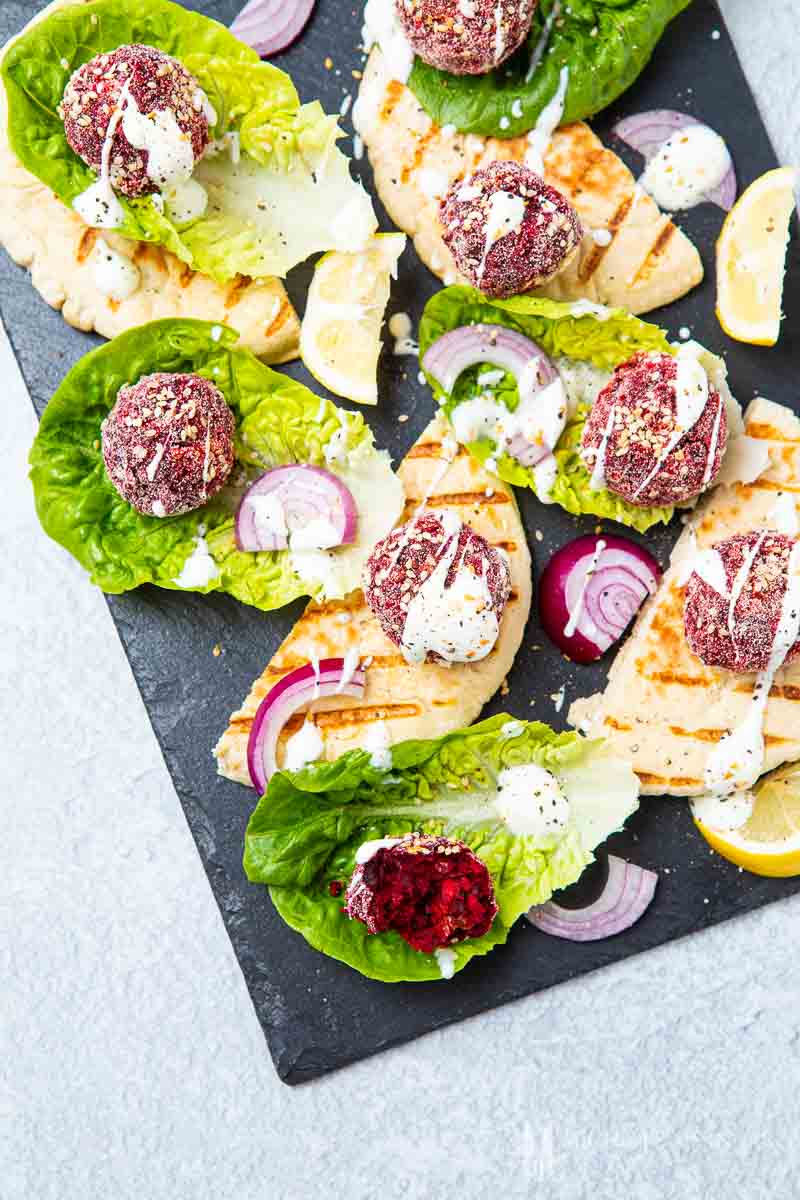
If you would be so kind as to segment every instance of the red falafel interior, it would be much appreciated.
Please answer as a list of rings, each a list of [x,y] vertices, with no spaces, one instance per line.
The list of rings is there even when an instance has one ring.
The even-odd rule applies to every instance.
[[[374,543],[393,527],[403,508],[404,494],[386,453],[375,448],[372,435],[360,414],[348,414],[236,346],[238,336],[233,329],[199,321],[165,320],[130,331],[83,358],[70,371],[46,409],[29,457],[38,515],[45,531],[74,555],[104,591],[116,594],[149,582],[170,589],[228,592],[245,603],[269,611],[303,595],[344,596],[359,586],[363,569]],[[346,488],[363,517],[347,545],[325,542],[331,549],[314,551],[313,529],[305,526],[297,549],[294,527],[286,549],[243,551],[236,541],[237,505],[251,482],[274,467],[290,463],[319,468]]]
[[[474,288],[456,286],[442,289],[427,303],[419,326],[420,358],[435,397],[452,426],[478,460],[514,486],[530,488],[544,503],[556,503],[572,514],[608,518],[642,532],[673,517],[676,505],[688,503],[718,480],[728,454],[741,471],[727,473],[726,482],[752,482],[765,465],[751,456],[730,453],[743,444],[744,426],[739,407],[727,388],[725,363],[696,344],[671,345],[664,331],[625,312],[582,301],[567,303],[527,295],[491,300]],[[511,437],[518,423],[511,419],[521,405],[520,384],[534,367],[541,372],[542,360],[563,388],[566,412],[553,452],[526,466]],[[530,342],[530,364],[501,357],[499,363],[492,360],[491,344],[466,354],[478,334],[499,324]],[[533,406],[553,399],[549,385],[532,396]],[[451,337],[463,330],[463,340]]]
[[[290,77],[260,57],[216,21],[166,0],[93,0],[64,6],[26,29],[3,58],[2,73],[8,101],[9,140],[18,160],[88,224],[166,248],[190,268],[224,284],[239,275],[252,277],[281,276],[317,250],[361,250],[376,228],[371,202],[361,185],[351,178],[347,159],[337,147],[338,125],[316,102],[302,105]]]
[[[333,763],[317,764],[295,774],[276,772],[250,819],[245,839],[244,867],[251,882],[269,885],[273,902],[283,919],[313,946],[370,977],[388,982],[448,979],[473,958],[504,942],[518,917],[579,877],[599,843],[620,827],[637,806],[638,783],[630,767],[600,742],[588,742],[576,733],[557,734],[544,725],[499,716],[436,740],[393,745],[391,766],[375,766],[366,750],[352,751]]]

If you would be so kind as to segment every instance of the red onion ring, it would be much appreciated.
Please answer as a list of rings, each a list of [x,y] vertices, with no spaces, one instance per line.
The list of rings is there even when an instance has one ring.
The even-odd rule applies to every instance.
[[[253,786],[260,796],[265,793],[270,778],[278,770],[276,754],[279,736],[290,717],[316,699],[338,695],[363,698],[366,682],[366,672],[359,666],[351,673],[346,671],[344,658],[321,660],[317,669],[310,663],[291,671],[275,684],[259,706],[250,729],[247,753],[248,769]]]
[[[547,634],[568,658],[579,663],[594,662],[618,641],[644,602],[656,589],[661,573],[659,566],[649,553],[627,538],[605,534],[584,536],[568,543],[553,555],[543,572],[539,590],[539,609],[542,626]]]
[[[267,57],[286,49],[301,33],[308,21],[315,5],[315,0],[250,0],[230,25],[230,32],[258,52],[261,57]]]
[[[646,911],[653,899],[658,880],[656,873],[629,863],[613,855],[608,855],[608,877],[603,891],[597,900],[583,909],[567,909],[551,901],[531,909],[526,915],[528,920],[542,932],[564,939],[581,942],[600,940],[617,934],[631,927]]]
[[[497,324],[477,324],[455,328],[440,337],[427,349],[422,361],[423,368],[446,394],[450,395],[460,375],[471,366],[486,364],[501,367],[514,376],[522,392],[523,374],[533,361],[537,363],[535,380],[531,389],[529,378],[525,377],[529,395],[536,395],[558,379],[558,372],[549,358],[535,342],[516,331]],[[517,433],[509,442],[501,447],[524,466],[532,468],[553,452],[554,447],[531,441],[521,433]]]
[[[358,511],[353,495],[339,477],[326,469],[305,464],[292,464],[271,469],[259,476],[243,495],[235,519],[235,536],[238,549],[245,551],[281,550],[288,546],[288,537],[276,533],[268,534],[259,533],[254,500],[260,496],[274,495],[279,501],[289,533],[299,530],[314,520],[324,520],[332,526],[339,540],[333,545],[348,545],[353,543],[357,535]]]
[[[672,110],[662,109],[633,115],[618,122],[612,129],[612,133],[648,160],[654,156],[668,139],[680,129],[705,124],[692,116]],[[735,170],[732,161],[729,169],[718,186],[707,193],[705,199],[729,212],[736,200],[738,188]]]

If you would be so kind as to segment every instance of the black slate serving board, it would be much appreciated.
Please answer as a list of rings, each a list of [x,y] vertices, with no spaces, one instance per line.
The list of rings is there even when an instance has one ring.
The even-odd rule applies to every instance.
[[[265,890],[248,885],[241,868],[243,832],[254,801],[252,792],[217,777],[210,750],[252,683],[302,610],[303,604],[266,616],[225,597],[193,597],[146,588],[108,603],[238,958],[280,1078],[294,1085],[398,1043],[799,891],[800,880],[775,881],[748,875],[710,852],[694,828],[685,802],[648,800],[609,849],[661,873],[655,902],[635,928],[609,941],[580,945],[548,938],[520,920],[508,943],[446,983],[386,986],[369,980],[313,951],[275,915]],[[592,125],[607,142],[615,118],[644,109],[672,107],[697,115],[719,130],[731,148],[743,186],[777,162],[715,2],[696,0],[671,26],[639,83]],[[703,287],[656,316],[675,338],[682,327],[728,360],[734,392],[744,405],[758,391],[781,403],[797,404],[793,364],[800,355],[800,243],[792,242],[785,298],[786,321],[778,348],[765,350],[737,345],[724,336],[714,317],[713,249],[723,214],[704,204],[680,220],[699,246],[709,273]],[[0,309],[39,414],[68,368],[99,340],[74,331],[33,292],[26,274],[0,254]],[[321,0],[300,42],[275,61],[291,72],[303,99],[321,98],[327,110],[336,113],[346,92],[356,93],[362,6]],[[563,727],[570,700],[600,689],[608,666],[571,667],[545,639],[533,614],[522,650],[508,679],[510,693],[488,705],[487,714],[503,710]],[[381,364],[381,407],[366,413],[379,441],[399,459],[431,418],[432,402],[428,389],[417,382],[417,362],[385,354]],[[518,495],[539,573],[554,549],[595,524],[540,505],[528,493]],[[388,311],[408,310],[415,320],[438,284],[408,249]],[[16,32],[44,3],[6,0],[0,7],[0,40]],[[187,5],[228,23],[242,0],[205,0]],[[676,524],[644,539],[663,564],[680,527]],[[311,268],[294,271],[288,288],[301,313]],[[597,888],[602,864],[586,873],[581,889]],[[567,698],[559,714],[550,697],[564,685]],[[300,363],[287,370],[319,391]],[[355,168],[370,188],[366,157]],[[635,171],[639,160],[623,153]],[[382,211],[382,229],[392,228]]]

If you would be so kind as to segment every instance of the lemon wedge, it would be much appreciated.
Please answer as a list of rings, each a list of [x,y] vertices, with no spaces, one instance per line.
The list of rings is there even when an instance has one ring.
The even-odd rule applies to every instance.
[[[329,252],[317,264],[308,294],[306,310],[301,326],[300,351],[303,361],[316,380],[336,395],[363,404],[375,405],[378,399],[377,368],[381,345],[381,327],[390,292],[390,282],[406,243],[404,234],[379,234],[372,238],[365,250],[357,253]]]
[[[777,342],[780,330],[782,298],[790,220],[795,204],[794,190],[797,174],[795,168],[785,167],[766,172],[746,189],[727,216],[717,243],[717,316],[724,331],[735,340],[758,345],[771,346]]]
[[[702,799],[691,804],[695,823],[705,839],[719,854],[735,864],[755,874],[774,877],[786,877],[800,874],[800,763],[793,763],[765,776],[752,791],[719,803]],[[736,828],[714,827],[734,823]],[[746,818],[739,824],[740,817]]]

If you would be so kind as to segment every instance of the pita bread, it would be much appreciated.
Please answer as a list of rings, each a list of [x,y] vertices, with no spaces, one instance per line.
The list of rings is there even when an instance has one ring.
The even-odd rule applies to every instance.
[[[448,666],[432,664],[408,665],[397,648],[385,636],[359,590],[342,602],[311,603],[252,689],[215,749],[220,774],[248,786],[247,744],[254,714],[266,694],[286,673],[310,661],[313,651],[321,658],[343,657],[351,646],[359,646],[361,663],[368,663],[366,690],[361,701],[338,696],[315,703],[312,718],[324,737],[327,761],[362,745],[368,726],[384,720],[392,743],[414,738],[434,738],[471,723],[504,681],[520,645],[530,609],[532,588],[530,554],[514,497],[508,486],[489,474],[462,447],[443,475],[442,441],[446,428],[439,418],[427,428],[398,469],[408,497],[403,520],[409,519],[432,487],[428,502],[431,508],[455,508],[461,517],[493,545],[505,549],[510,561],[512,593],[502,618],[499,639],[492,652],[482,662]],[[305,718],[298,716],[289,722],[284,734],[295,732]]]
[[[84,331],[95,331],[109,339],[127,330],[158,318],[191,317],[230,325],[241,334],[241,344],[271,363],[284,362],[298,356],[299,322],[281,282],[275,278],[255,280],[240,276],[225,286],[195,272],[162,248],[125,239],[108,232],[92,230],[17,160],[8,140],[5,89],[0,85],[0,174],[4,182],[0,191],[0,241],[17,264],[30,270],[33,285],[47,303],[61,312],[69,324]],[[137,265],[142,284],[130,298],[117,302],[99,292],[94,279],[92,252],[100,239]],[[90,0],[57,0],[39,14],[30,25],[72,2],[86,3]],[[3,56],[16,39],[3,48]]]
[[[611,667],[605,692],[573,703],[569,713],[569,722],[591,736],[611,737],[616,752],[630,758],[645,794],[692,796],[702,793],[706,759],[724,732],[737,725],[747,712],[754,677],[706,667],[689,650],[683,627],[684,573],[696,539],[698,547],[707,547],[731,535],[771,526],[778,491],[789,492],[800,504],[800,420],[789,408],[756,398],[745,413],[747,433],[769,447],[770,466],[754,483],[718,487],[700,504],[674,549],[670,565],[656,594],[641,611],[633,631]],[[779,674],[771,690],[764,723],[766,750],[764,772],[800,757],[800,663],[793,663]]]
[[[703,280],[703,268],[697,249],[636,183],[631,173],[614,153],[606,148],[585,123],[576,123],[557,130],[545,159],[545,179],[569,198],[587,230],[579,252],[561,274],[539,293],[558,300],[584,299],[641,314],[678,299]],[[372,51],[364,73],[354,119],[367,149],[379,195],[393,221],[413,238],[419,256],[446,285],[464,281],[440,235],[438,215],[439,200],[451,183],[498,159],[523,160],[528,146],[526,138],[500,140],[460,134],[446,135],[430,119],[409,89],[389,76],[379,48]],[[592,233],[605,230],[612,236],[608,246],[599,245]]]

